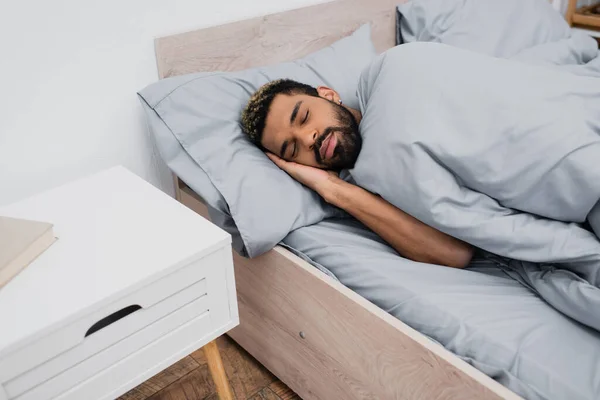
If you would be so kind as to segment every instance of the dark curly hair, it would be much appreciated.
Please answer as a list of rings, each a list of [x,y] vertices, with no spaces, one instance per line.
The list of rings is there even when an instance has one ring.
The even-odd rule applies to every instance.
[[[314,96],[318,96],[317,89],[309,85],[305,84],[289,79],[282,79],[272,81],[262,86],[252,95],[242,113],[241,118],[242,130],[250,139],[254,143],[261,147],[261,142],[266,119],[272,102],[276,95],[281,94],[289,95],[304,94]]]

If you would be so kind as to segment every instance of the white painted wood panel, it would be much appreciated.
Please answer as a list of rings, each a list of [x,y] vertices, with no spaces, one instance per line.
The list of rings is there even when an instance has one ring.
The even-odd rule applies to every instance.
[[[117,167],[66,185],[10,206],[0,208],[0,214],[10,216],[54,222],[58,241],[0,291],[0,320],[12,329],[0,329],[0,357],[66,324],[100,309],[115,299],[158,279],[230,242],[230,236],[226,233],[123,168]]]
[[[199,316],[208,312],[208,302],[205,295],[159,320],[153,324],[131,335],[109,347],[105,350],[86,359],[80,363],[73,365],[69,369],[38,386],[33,387],[29,386],[29,391],[19,397],[20,393],[11,393],[11,387],[10,383],[4,387],[10,398],[22,400],[40,400],[53,398],[81,382],[86,380],[103,371],[111,368],[115,363],[138,351],[143,351],[144,347],[159,340],[166,335]],[[212,325],[210,319],[206,319],[201,331],[207,333],[211,331]]]
[[[56,400],[78,400],[87,399],[112,400],[143,381],[145,377],[156,373],[190,353],[200,348],[211,340],[212,334],[206,329],[210,326],[210,313],[205,313],[188,322],[176,330],[164,336],[141,351],[135,353],[73,388],[67,392],[57,397]]]
[[[45,362],[32,365],[29,370],[22,369],[18,370],[10,369],[11,373],[15,379],[7,380],[5,386],[6,391],[12,396],[18,395],[76,365],[120,341],[153,324],[161,318],[169,316],[187,304],[203,296],[208,310],[208,304],[206,293],[206,280],[202,280],[193,284],[187,288],[173,295],[168,299],[149,310],[141,309],[130,315],[108,326],[88,337],[79,345],[68,351],[64,352]],[[14,357],[15,364],[22,360],[29,360],[24,356],[20,358]],[[158,314],[160,318],[154,318]],[[53,346],[51,342],[48,347]]]
[[[1,209],[0,214],[52,221],[61,246],[53,254],[46,252],[0,291],[0,318],[11,330],[0,330],[0,400],[42,400],[64,396],[76,399],[91,399],[116,397],[239,324],[230,235],[123,168],[118,167],[69,184]],[[131,311],[105,323],[96,324],[122,309]]]

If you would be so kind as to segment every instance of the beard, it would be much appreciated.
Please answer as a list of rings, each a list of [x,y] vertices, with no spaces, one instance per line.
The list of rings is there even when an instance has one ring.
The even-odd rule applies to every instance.
[[[314,148],[316,161],[327,169],[336,170],[349,169],[354,167],[361,149],[362,143],[362,139],[359,132],[359,126],[353,114],[346,108],[336,103],[331,102],[336,121],[336,126],[332,126],[328,128],[317,138]],[[336,133],[337,143],[333,156],[327,160],[323,160],[320,153],[320,149],[324,140],[332,133]]]

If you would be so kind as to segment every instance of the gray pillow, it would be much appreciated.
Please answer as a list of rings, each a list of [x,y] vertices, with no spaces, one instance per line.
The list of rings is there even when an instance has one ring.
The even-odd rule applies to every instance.
[[[552,6],[548,0],[413,0],[397,6],[397,44],[419,41],[438,42],[502,58],[512,57],[524,50],[543,43],[557,41],[570,36],[570,28],[564,19]]]
[[[235,249],[243,255],[255,257],[271,249],[293,230],[316,223],[325,218],[344,214],[339,210],[328,205],[315,193],[292,179],[268,159],[263,152],[250,142],[241,131],[239,120],[241,112],[250,97],[260,86],[275,79],[288,78],[315,86],[326,85],[335,89],[348,106],[358,108],[357,87],[360,73],[378,55],[371,40],[370,25],[363,25],[352,34],[327,47],[296,61],[235,72],[199,73],[165,79],[150,85],[139,92],[144,107],[155,114],[147,119],[162,157],[170,168],[176,167],[178,176],[207,201],[213,209],[232,218],[227,224],[228,230],[237,229],[243,248]],[[172,137],[165,136],[167,129]]]
[[[170,170],[182,180],[201,197],[207,207],[211,221],[232,235],[232,246],[240,255],[245,253],[244,245],[234,221],[228,213],[228,207],[224,198],[212,184],[207,174],[203,171],[183,148],[176,138],[155,111],[140,97],[142,107],[145,113],[148,128],[153,138],[162,160],[166,163]]]

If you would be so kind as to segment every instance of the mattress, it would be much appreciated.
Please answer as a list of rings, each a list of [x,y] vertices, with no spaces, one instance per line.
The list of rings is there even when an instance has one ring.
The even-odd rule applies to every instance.
[[[526,399],[553,399],[590,400],[600,398],[600,333],[570,319],[553,308],[528,287],[511,277],[519,262],[502,258],[485,252],[478,252],[467,269],[461,270],[410,261],[401,257],[375,234],[353,219],[329,219],[315,225],[294,230],[285,238],[284,244],[293,249],[321,269],[325,268],[344,285],[441,345],[475,367]]]

